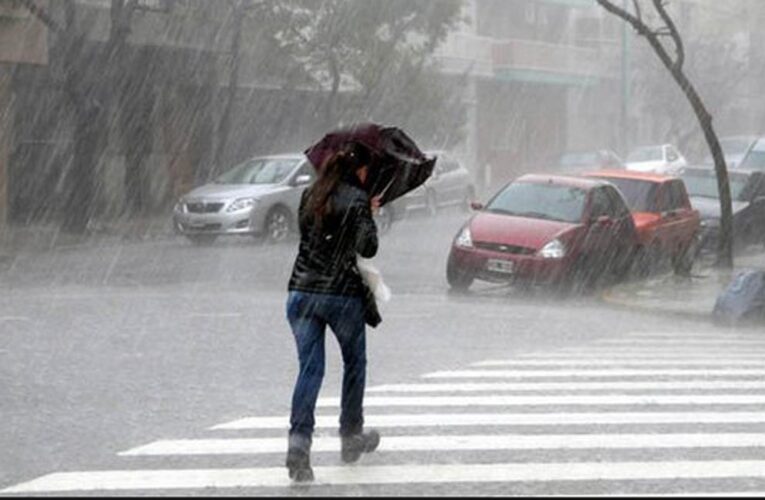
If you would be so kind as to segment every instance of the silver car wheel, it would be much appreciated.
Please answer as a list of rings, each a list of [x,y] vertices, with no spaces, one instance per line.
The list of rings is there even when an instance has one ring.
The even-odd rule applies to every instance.
[[[290,231],[290,220],[289,216],[284,209],[277,208],[271,211],[268,216],[266,224],[268,238],[270,241],[277,242],[282,241],[286,238]]]

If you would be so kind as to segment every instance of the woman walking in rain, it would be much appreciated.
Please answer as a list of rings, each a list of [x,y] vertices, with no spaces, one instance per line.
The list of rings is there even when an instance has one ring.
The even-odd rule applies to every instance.
[[[362,453],[375,451],[381,436],[375,431],[363,432],[363,402],[366,368],[365,313],[364,299],[365,285],[356,267],[357,254],[366,258],[375,256],[378,246],[377,229],[372,215],[379,207],[379,198],[370,198],[365,188],[371,157],[369,150],[357,142],[351,144],[325,161],[319,170],[317,182],[303,193],[299,211],[300,244],[288,287],[287,316],[297,347],[299,362],[299,372],[293,394],[286,465],[291,479],[302,482],[314,479],[310,461],[310,450],[314,428],[314,412],[325,369],[324,337],[327,325],[332,330],[340,346],[344,367],[339,425],[342,460],[347,463],[356,462]]]

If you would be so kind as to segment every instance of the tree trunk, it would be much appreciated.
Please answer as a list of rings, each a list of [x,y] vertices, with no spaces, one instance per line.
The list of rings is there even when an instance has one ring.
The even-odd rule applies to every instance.
[[[661,46],[659,40],[648,38],[657,53],[687,98],[700,125],[714,161],[719,195],[721,213],[716,265],[720,267],[733,268],[732,223],[732,204],[728,173],[722,149],[713,126],[713,120],[697,91],[680,67],[673,63]]]
[[[243,3],[238,1],[232,10],[233,18],[231,49],[231,56],[230,77],[228,86],[226,90],[226,102],[224,110],[220,120],[218,132],[218,140],[214,160],[212,167],[212,175],[214,176],[221,172],[226,148],[228,146],[233,112],[238,84],[238,77],[240,62],[240,48],[241,42],[242,20],[245,13]]]
[[[73,133],[73,154],[71,170],[65,181],[63,197],[63,211],[62,230],[76,234],[84,234],[93,211],[95,181],[94,176],[103,145],[103,133],[105,122],[102,108],[92,95],[93,88],[88,89],[91,76],[87,73],[84,49],[84,37],[77,31],[75,6],[73,0],[68,0],[64,5],[66,21],[65,28],[58,33],[65,47],[65,62],[63,66],[66,71],[63,84],[65,92],[73,109],[74,122]]]

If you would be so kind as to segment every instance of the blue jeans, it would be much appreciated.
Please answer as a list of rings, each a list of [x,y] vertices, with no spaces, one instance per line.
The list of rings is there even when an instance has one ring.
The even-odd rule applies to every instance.
[[[291,442],[310,443],[315,424],[314,413],[325,370],[325,353],[324,342],[326,327],[330,327],[340,345],[344,367],[339,424],[340,436],[346,436],[361,433],[363,426],[363,400],[365,385],[366,359],[365,325],[362,299],[356,297],[289,291],[287,305],[287,315],[297,346],[300,368],[293,394],[290,427]]]

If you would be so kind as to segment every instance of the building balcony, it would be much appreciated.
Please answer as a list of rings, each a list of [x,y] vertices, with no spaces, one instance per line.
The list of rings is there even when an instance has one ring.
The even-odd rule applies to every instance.
[[[517,39],[497,39],[464,33],[453,33],[435,54],[445,73],[463,73],[467,72],[480,77],[489,77],[501,80],[535,82],[557,84],[590,84],[605,78],[615,78],[618,74],[618,50],[612,46],[605,46],[598,48],[585,48],[576,46]]]
[[[28,9],[17,3],[0,0],[0,63],[48,64],[47,30],[43,23],[33,16]]]

